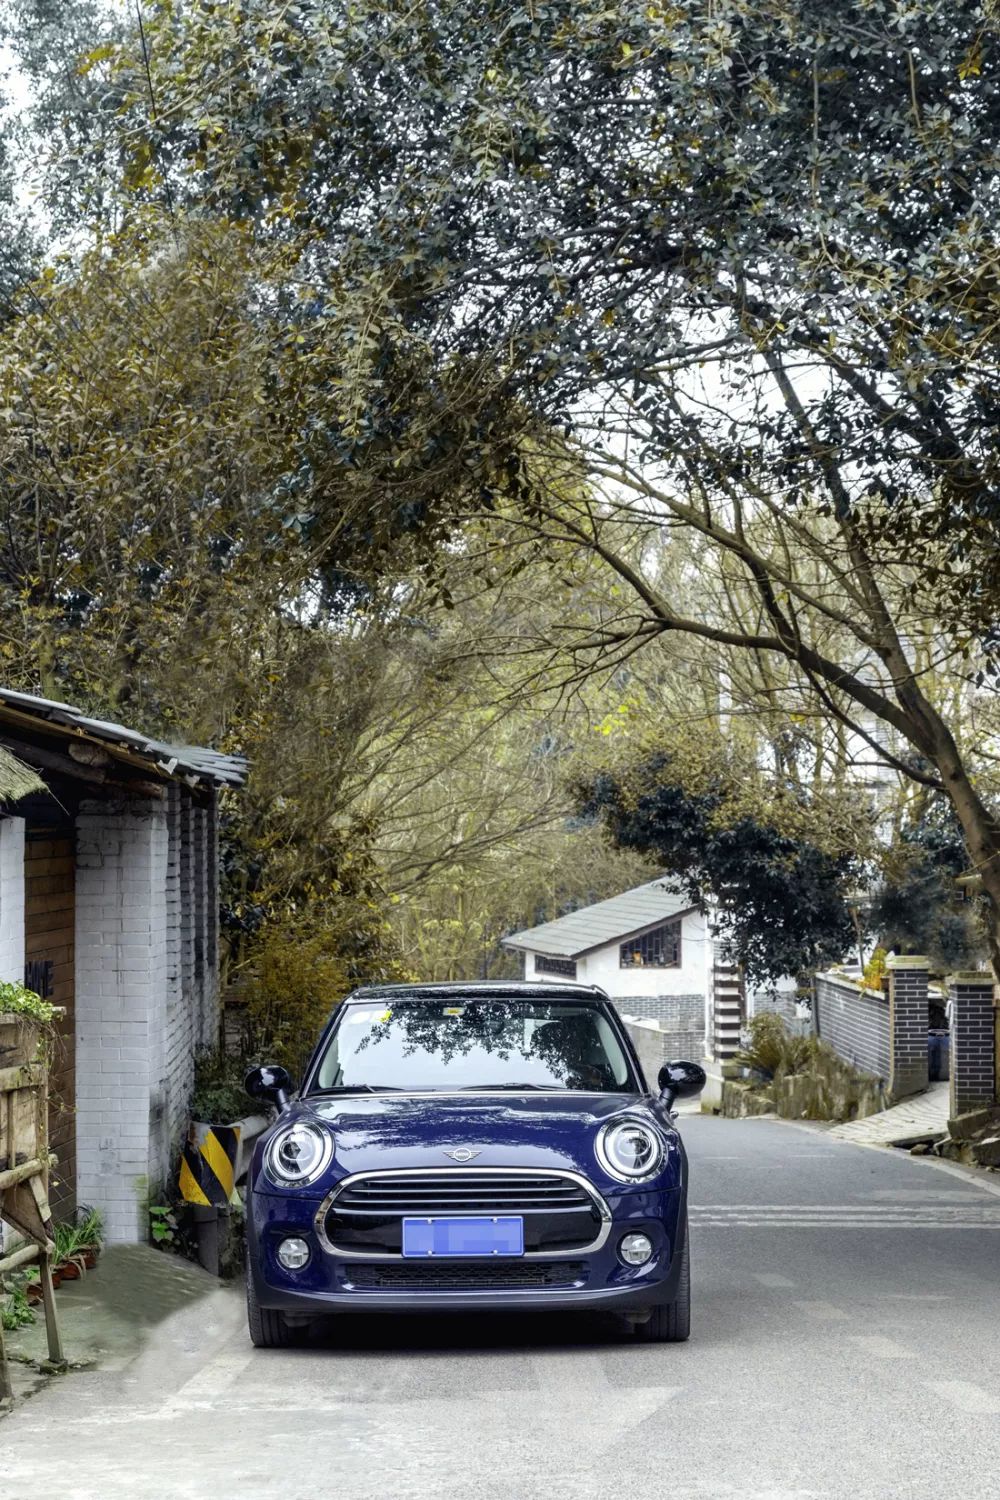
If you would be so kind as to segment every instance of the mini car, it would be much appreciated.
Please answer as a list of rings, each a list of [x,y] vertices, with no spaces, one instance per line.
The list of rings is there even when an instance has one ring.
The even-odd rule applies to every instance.
[[[276,1104],[279,1116],[255,1148],[247,1183],[247,1295],[250,1338],[259,1348],[294,1344],[309,1321],[334,1314],[585,1308],[623,1313],[641,1339],[680,1341],[690,1336],[690,1296],[686,1155],[671,1112],[675,1098],[699,1093],[706,1076],[697,1063],[665,1063],[651,1093],[627,1031],[603,990],[575,984],[485,982],[372,986],[358,989],[337,1007],[317,1044],[296,1097],[284,1068],[258,1067],[246,1079],[249,1094]]]

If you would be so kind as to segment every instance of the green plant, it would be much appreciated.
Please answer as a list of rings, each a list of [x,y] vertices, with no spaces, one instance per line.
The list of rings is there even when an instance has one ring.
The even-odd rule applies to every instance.
[[[212,1123],[225,1124],[233,1122],[248,1114],[252,1107],[243,1085],[247,1064],[242,1058],[229,1057],[213,1051],[201,1054],[196,1060],[194,1089],[190,1105],[191,1119]]]
[[[6,1331],[12,1331],[35,1322],[35,1316],[28,1302],[23,1286],[17,1281],[10,1281],[3,1289],[2,1301],[0,1299],[0,1326]]]
[[[78,1227],[81,1247],[91,1248],[97,1250],[102,1247],[104,1235],[103,1220],[99,1210],[82,1205],[78,1208]]]
[[[86,1250],[99,1250],[103,1240],[103,1225],[100,1213],[95,1209],[83,1208],[78,1213],[76,1222],[72,1224],[56,1224],[54,1234],[57,1263],[80,1257]]]
[[[762,1012],[751,1019],[748,1026],[748,1039],[745,1045],[736,1055],[735,1061],[767,1079],[798,1073],[806,1068],[812,1056],[814,1039],[795,1036],[790,1033],[784,1020],[775,1013]]]
[[[878,947],[873,952],[866,964],[863,972],[862,983],[863,987],[874,991],[881,992],[883,987],[883,980],[888,971],[887,960],[888,955],[884,948]]]
[[[24,1017],[46,1025],[51,1023],[55,1016],[55,1007],[17,981],[0,981],[0,1015],[11,1015]]]
[[[166,1248],[175,1248],[179,1242],[179,1225],[173,1209],[170,1205],[150,1206],[148,1210],[150,1221],[150,1234],[154,1244]]]
[[[247,988],[248,1011],[254,1048],[263,1059],[286,1066],[295,1078],[300,1076],[317,1038],[336,1003],[352,988],[352,977],[343,952],[343,943],[336,931],[315,924],[312,917],[294,914],[265,924],[251,948],[253,975]]]

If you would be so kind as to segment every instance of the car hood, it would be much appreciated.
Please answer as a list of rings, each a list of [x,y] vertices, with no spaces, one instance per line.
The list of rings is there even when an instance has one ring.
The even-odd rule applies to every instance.
[[[334,1132],[336,1149],[333,1180],[358,1171],[455,1166],[446,1153],[463,1149],[476,1154],[463,1165],[502,1167],[570,1168],[596,1180],[604,1178],[595,1155],[595,1140],[603,1125],[623,1115],[639,1115],[660,1131],[666,1146],[664,1171],[676,1171],[679,1145],[668,1115],[655,1099],[632,1094],[540,1094],[368,1096],[318,1097],[298,1101],[282,1121],[295,1116],[319,1118]]]

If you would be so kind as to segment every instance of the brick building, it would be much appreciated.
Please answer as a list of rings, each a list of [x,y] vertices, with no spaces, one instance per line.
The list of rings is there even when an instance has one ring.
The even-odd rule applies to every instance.
[[[166,1184],[186,1121],[196,1051],[214,1042],[218,1027],[218,792],[243,783],[246,765],[239,759],[196,747],[169,745],[119,725],[88,718],[72,706],[0,689],[0,979],[20,979],[63,1008],[53,1067],[49,1138],[59,1158],[51,1195],[57,1216],[70,1216],[79,1203],[97,1207],[113,1243],[146,1239],[148,1197]]]

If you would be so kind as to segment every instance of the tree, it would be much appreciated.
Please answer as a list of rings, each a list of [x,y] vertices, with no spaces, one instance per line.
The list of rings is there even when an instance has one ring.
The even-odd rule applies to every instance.
[[[752,979],[766,982],[841,960],[852,939],[852,924],[846,898],[860,874],[860,860],[851,851],[830,855],[805,833],[791,834],[760,815],[725,816],[726,782],[723,757],[705,790],[694,794],[678,780],[668,758],[661,755],[621,776],[606,772],[577,788],[581,813],[602,821],[617,846],[643,852],[681,880],[693,903],[710,894],[718,900],[733,951]],[[809,822],[808,806],[795,809],[803,827]]]
[[[593,654],[683,633],[785,671],[801,712],[822,714],[916,782],[942,789],[952,802],[991,907],[995,960],[1000,906],[1000,845],[995,817],[977,782],[977,767],[916,661],[912,641],[926,642],[936,671],[989,675],[997,588],[997,267],[993,186],[1000,119],[995,57],[1000,21],[974,1],[851,0],[832,12],[825,0],[637,6],[547,0],[524,11],[506,4],[426,6],[404,14],[382,1],[293,7],[258,0],[243,6],[163,5],[147,35],[157,107],[154,121],[138,87],[132,93],[132,154],[157,164],[153,192],[179,189],[253,221],[259,236],[308,235],[310,264],[326,287],[356,290],[355,328],[376,331],[351,373],[357,412],[372,400],[386,343],[429,351],[436,369],[461,358],[494,363],[510,393],[541,423],[566,422],[578,471],[607,486],[603,501],[555,501],[537,465],[515,463],[526,540],[597,553],[630,596],[621,620],[591,637]],[[682,615],[607,534],[625,518],[650,551],[679,527],[700,540],[716,598]]]
[[[887,850],[867,923],[883,948],[900,947],[928,955],[933,968],[940,972],[975,967],[981,946],[975,920],[975,898],[965,900],[958,879],[966,870],[966,857],[960,830],[949,804],[938,795],[923,799],[916,817],[905,821],[895,842]]]

